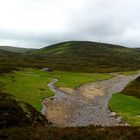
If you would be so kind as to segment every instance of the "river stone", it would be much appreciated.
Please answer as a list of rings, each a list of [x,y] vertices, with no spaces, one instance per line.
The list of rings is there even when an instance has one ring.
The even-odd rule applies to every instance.
[[[122,121],[122,117],[119,117],[115,120],[117,120],[117,122],[121,123]]]
[[[115,117],[117,115],[116,112],[111,112],[110,116],[113,117]]]
[[[129,124],[125,123],[124,122],[124,126],[131,126]]]

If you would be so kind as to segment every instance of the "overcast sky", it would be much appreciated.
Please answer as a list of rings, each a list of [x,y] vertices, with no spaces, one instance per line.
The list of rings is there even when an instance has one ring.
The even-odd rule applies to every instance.
[[[0,45],[8,45],[20,47],[33,47],[38,48],[55,43],[71,40],[83,40],[103,42],[117,44],[126,46],[131,47],[140,47],[140,0],[0,0]]]

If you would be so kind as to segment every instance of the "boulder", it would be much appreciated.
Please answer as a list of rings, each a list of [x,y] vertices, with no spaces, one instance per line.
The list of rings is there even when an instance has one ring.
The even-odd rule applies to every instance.
[[[114,117],[118,114],[115,112],[111,112],[110,116],[113,117]]]
[[[117,122],[121,123],[122,121],[122,117],[117,117],[116,121],[117,119]]]

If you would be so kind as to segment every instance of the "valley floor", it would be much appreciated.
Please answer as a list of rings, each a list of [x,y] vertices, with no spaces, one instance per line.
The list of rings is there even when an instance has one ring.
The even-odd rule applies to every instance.
[[[55,78],[59,79],[59,80],[56,84],[57,87],[65,87],[74,88],[78,87],[83,84],[96,81],[108,79],[113,77],[109,74],[93,73],[84,73],[70,72],[60,71],[46,72],[42,70],[38,69],[28,68],[26,68],[19,71],[14,71],[14,72],[1,75],[0,76],[0,91],[14,95],[17,99],[22,100],[30,104],[35,107],[38,111],[40,111],[42,107],[42,105],[41,103],[43,98],[46,98],[54,95],[54,94],[47,86],[47,85],[51,80]]]
[[[108,103],[113,93],[116,93],[122,91],[130,81],[134,80],[135,78],[139,76],[139,74],[137,75],[129,76],[125,76],[121,75],[111,79],[103,81],[101,81],[93,83],[86,84],[74,90],[69,88],[61,88],[59,89],[54,86],[54,83],[57,82],[57,79],[52,80],[48,85],[51,90],[55,93],[55,96],[48,98],[46,98],[43,102],[44,107],[42,111],[47,117],[47,118],[57,126],[65,127],[78,126],[96,125],[107,126],[120,126],[129,125],[124,122],[122,122],[121,117],[111,116],[110,112],[108,108]]]
[[[26,68],[19,71],[15,71],[12,73],[4,74],[0,76],[0,90],[5,93],[11,94],[15,96],[17,100],[21,100],[26,102],[30,104],[35,107],[39,112],[42,107],[42,100],[43,98],[43,106],[42,113],[46,115],[47,118],[57,126],[79,126],[96,125],[109,126],[128,125],[121,122],[120,118],[115,117],[110,115],[110,112],[108,108],[108,104],[109,100],[113,93],[121,92],[125,86],[132,80],[133,80],[138,76],[137,72],[116,73],[111,74],[91,73],[85,73],[69,72],[61,71],[45,72],[41,70],[37,69],[30,68]],[[117,105],[115,103],[115,108]],[[122,74],[124,75],[117,75]]]

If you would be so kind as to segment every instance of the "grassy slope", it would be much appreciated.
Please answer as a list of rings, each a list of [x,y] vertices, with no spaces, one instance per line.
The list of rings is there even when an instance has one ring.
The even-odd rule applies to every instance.
[[[40,54],[40,58],[43,63],[41,64],[45,64],[53,68],[56,68],[62,70],[76,71],[91,72],[105,72],[122,71],[136,69],[140,68],[140,52],[134,49],[115,45],[100,43],[95,42],[77,41],[73,41],[69,42],[66,42],[53,45],[31,52],[33,56],[37,55],[38,57]]]
[[[21,58],[22,58],[21,54],[16,53],[0,49],[0,74],[3,73],[9,72],[15,69],[18,69],[18,67],[24,65],[21,63],[23,63]]]
[[[140,126],[140,77],[138,78],[134,81],[129,84],[122,92],[123,93],[114,94],[111,99],[110,102],[109,107],[110,105],[110,109],[114,111],[119,113],[127,122],[133,125],[135,125]]]
[[[5,76],[0,76],[0,82],[3,87],[3,89],[1,85],[1,90],[8,93],[13,94],[21,99],[22,99],[28,103],[29,103],[39,110],[41,109],[41,104],[42,98],[50,96],[54,95],[53,94],[47,86],[47,83],[51,81],[54,78],[58,78],[59,80],[57,84],[57,86],[60,86],[73,88],[85,83],[88,82],[99,80],[101,80],[110,78],[112,77],[108,74],[97,74],[79,73],[69,72],[55,71],[50,73],[41,71],[41,70],[34,69],[30,68],[32,69],[26,69],[22,71],[15,72],[13,73],[3,75]]]
[[[135,70],[140,68],[140,51],[137,50],[114,45],[100,43],[92,42],[75,41],[71,42],[67,42],[54,45],[41,49],[34,51],[31,53],[20,54],[12,52],[5,51],[0,49],[0,73],[7,72],[11,70],[16,69],[20,67],[38,67],[36,68],[50,67],[54,69],[61,70],[69,71],[86,72],[103,72],[101,73],[109,72],[124,71],[131,70]]]
[[[118,72],[118,74],[121,74],[125,76],[135,75],[140,73],[140,70],[133,70],[135,71],[130,71]]]
[[[140,99],[140,77],[138,77],[135,81],[131,82],[123,91],[123,94],[127,95],[134,96]]]

